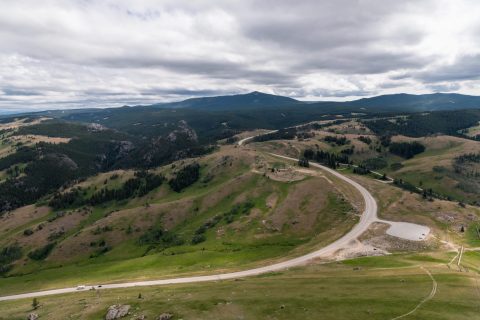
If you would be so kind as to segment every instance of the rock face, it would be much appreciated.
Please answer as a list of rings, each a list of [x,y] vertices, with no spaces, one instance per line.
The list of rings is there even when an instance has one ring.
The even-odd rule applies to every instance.
[[[108,309],[107,313],[105,317],[105,320],[112,320],[119,319],[126,316],[128,313],[130,309],[130,305],[113,305],[108,308]]]
[[[39,318],[38,314],[35,313],[31,313],[27,316],[27,320],[38,320]]]
[[[169,320],[173,318],[173,315],[169,313],[163,313],[157,317],[156,320]]]

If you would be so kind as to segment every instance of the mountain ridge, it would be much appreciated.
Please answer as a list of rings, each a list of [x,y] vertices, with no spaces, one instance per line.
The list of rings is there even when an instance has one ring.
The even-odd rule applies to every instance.
[[[63,118],[71,114],[111,112],[136,108],[137,110],[144,109],[194,109],[204,111],[229,111],[250,110],[258,108],[270,109],[275,108],[286,108],[295,109],[299,107],[310,108],[318,108],[333,113],[337,107],[339,111],[347,109],[356,112],[368,111],[373,112],[417,112],[471,109],[480,109],[480,96],[468,95],[456,93],[445,93],[415,94],[401,93],[382,95],[348,101],[301,101],[290,97],[254,91],[250,93],[218,96],[191,98],[179,101],[146,105],[139,105],[101,108],[57,109],[19,113],[0,114],[0,119],[31,115],[46,116],[57,118]]]
[[[190,98],[182,101],[150,105],[155,107],[170,108],[204,108],[215,109],[229,107],[240,107],[263,106],[285,105],[302,104],[303,102],[297,100],[289,97],[265,93],[257,91],[253,91],[245,94],[239,94],[205,97]]]
[[[194,108],[210,110],[223,110],[243,108],[293,106],[298,106],[321,107],[327,105],[336,105],[340,107],[358,107],[380,109],[379,111],[406,111],[410,112],[421,111],[455,110],[480,108],[480,96],[467,95],[455,93],[410,94],[406,93],[389,94],[341,102],[335,101],[301,101],[286,96],[276,95],[254,91],[246,94],[242,94],[208,97],[192,98],[176,102],[149,105],[150,107],[173,108]]]

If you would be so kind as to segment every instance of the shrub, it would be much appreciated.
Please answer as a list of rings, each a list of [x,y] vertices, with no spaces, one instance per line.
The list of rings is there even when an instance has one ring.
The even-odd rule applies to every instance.
[[[338,145],[340,145],[338,146],[348,144],[351,142],[344,136],[340,137],[332,136],[327,136],[322,139],[326,142]]]
[[[20,247],[16,244],[13,245],[5,247],[0,250],[0,274],[2,274],[6,273],[11,270],[12,267],[10,263],[21,258],[22,254],[22,251]]]
[[[52,241],[62,237],[65,233],[63,230],[58,230],[60,231],[56,231],[49,234],[48,239],[50,241]]]
[[[374,158],[366,159],[363,163],[364,167],[370,170],[375,170],[382,169],[388,166],[388,164],[386,160],[384,158],[378,157],[379,158]]]
[[[361,141],[369,145],[372,143],[372,139],[370,137],[366,136],[360,136],[357,138],[360,142]]]
[[[168,247],[175,246],[183,244],[183,240],[173,233],[165,230],[162,227],[158,226],[157,227],[153,227],[148,230],[142,235],[140,236],[139,240],[139,244],[144,245],[150,244],[151,245],[161,245],[164,247]]]
[[[168,182],[170,186],[175,192],[179,192],[196,182],[200,176],[200,166],[197,162],[186,166],[179,170],[176,174],[177,175]]]
[[[365,175],[370,173],[370,170],[365,167],[366,166],[360,165],[358,166],[353,168],[353,173],[361,175]]]
[[[95,258],[102,255],[111,250],[112,249],[108,246],[104,246],[102,247],[90,255],[90,258]]]
[[[92,231],[92,234],[97,235],[98,235],[105,232],[109,232],[113,230],[114,229],[110,226],[107,225],[102,227],[98,226],[97,227],[96,229]]]
[[[28,252],[28,257],[33,260],[43,260],[48,256],[55,246],[56,244],[55,242],[51,242],[44,246],[34,250],[29,253]]]
[[[192,239],[192,244],[195,245],[202,242],[206,241],[206,236],[203,234],[196,234]]]

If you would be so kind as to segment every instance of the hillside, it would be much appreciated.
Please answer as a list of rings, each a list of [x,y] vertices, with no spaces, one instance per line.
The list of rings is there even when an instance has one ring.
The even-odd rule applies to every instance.
[[[263,93],[261,92],[255,91],[246,94],[242,94],[222,96],[210,97],[193,98],[177,102],[154,105],[151,107],[174,108],[194,108],[210,110],[225,110],[241,108],[253,108],[302,104],[300,101],[287,97]]]
[[[359,182],[377,199],[380,218],[426,226],[430,233],[425,240],[419,241],[391,236],[383,222],[372,222],[361,235],[346,246],[320,259],[327,266],[312,266],[237,281],[242,286],[264,279],[269,288],[298,292],[291,287],[305,282],[298,281],[306,274],[312,283],[323,282],[326,274],[343,279],[352,269],[369,281],[354,281],[368,290],[381,287],[389,294],[409,291],[375,282],[375,268],[393,268],[384,275],[391,279],[400,275],[427,288],[425,272],[406,272],[404,267],[415,266],[419,262],[438,273],[447,272],[442,263],[454,257],[447,251],[459,244],[470,246],[480,243],[476,235],[480,213],[478,208],[467,205],[480,199],[470,172],[477,167],[475,153],[480,151],[479,143],[456,130],[471,123],[476,111],[463,111],[457,114],[459,121],[438,123],[437,130],[448,130],[460,136],[429,136],[416,138],[386,134],[397,126],[416,136],[428,127],[423,117],[449,118],[448,113],[442,112],[384,117],[376,115],[362,117],[322,116],[316,121],[266,134],[266,130],[245,131],[233,130],[216,141],[208,125],[221,120],[206,117],[202,119],[190,109],[158,109],[158,118],[146,117],[138,124],[140,117],[151,113],[150,107],[135,117],[134,108],[123,108],[121,113],[113,113],[100,123],[67,122],[61,119],[22,118],[2,124],[0,152],[0,186],[4,188],[30,185],[38,194],[15,207],[5,208],[0,216],[0,284],[2,295],[46,289],[141,280],[214,274],[263,266],[300,256],[327,245],[348,232],[359,220],[359,214],[366,206],[359,191],[325,170],[316,169],[303,160],[296,163],[272,156],[271,152],[322,163]],[[120,289],[130,296],[117,300],[133,304],[149,315],[167,308],[179,317],[195,314],[183,301],[174,309],[171,304],[152,306],[150,297],[155,295],[149,288],[138,289],[133,302],[128,289]],[[398,179],[417,185],[420,177],[423,186],[434,191],[423,195],[375,176],[368,170],[378,170]],[[256,297],[262,303],[251,313],[245,311],[247,306],[230,296],[235,305],[232,314],[265,314],[269,301]],[[92,319],[102,317],[111,298],[97,298],[96,306],[82,313]],[[396,307],[387,303],[385,310],[396,315],[412,302],[403,292]],[[55,320],[50,298],[41,297],[42,305],[38,312]],[[217,306],[221,289],[213,287],[205,302]],[[24,303],[14,302],[18,308],[7,312],[16,318],[25,313]],[[319,292],[308,303],[308,308],[315,309],[325,297]],[[191,148],[208,146],[210,141],[213,147],[193,156],[186,151]],[[245,146],[236,145],[239,139],[264,133]],[[470,268],[477,258],[469,252],[463,260]],[[205,318],[215,318],[217,307],[205,310]],[[440,193],[466,203],[459,203],[437,198]],[[359,166],[355,168],[342,166],[337,162],[350,162]],[[330,285],[345,291],[343,284],[332,281]],[[462,280],[455,278],[454,283],[437,280],[448,287]],[[235,291],[230,282],[224,282],[226,290]],[[268,279],[281,279],[282,284],[277,285]],[[14,199],[13,194],[3,194],[6,200]],[[376,258],[358,258],[366,255],[385,256]],[[321,270],[321,274],[314,276],[310,269]],[[118,125],[114,128],[105,125],[109,121]],[[16,192],[21,198],[32,193]],[[137,299],[139,292],[148,298]],[[80,312],[73,306],[69,312]],[[463,151],[473,154],[462,157]]]
[[[450,110],[475,109],[480,108],[480,97],[467,95],[447,93],[436,93],[432,94],[422,94],[418,95],[406,94],[399,94],[385,95],[369,98],[363,98],[358,100],[347,102],[353,106],[364,107],[370,109],[380,109],[398,112],[406,111],[413,112],[429,111]]]
[[[197,161],[192,159],[181,161],[149,171],[153,175],[159,175],[165,179],[158,184],[141,192],[142,187],[125,197],[118,191],[113,198],[105,196],[108,190],[127,190],[143,177],[140,173],[120,170],[100,174],[62,191],[48,201],[17,209],[0,217],[0,248],[18,248],[19,255],[3,266],[3,275],[8,277],[0,279],[3,293],[24,290],[26,282],[31,290],[92,281],[107,282],[123,279],[139,279],[171,274],[185,274],[211,272],[218,269],[232,269],[296,255],[338,237],[355,223],[359,204],[354,196],[346,197],[344,187],[327,184],[324,176],[298,172],[292,167],[280,161],[246,152],[232,146],[224,146],[221,150]],[[179,178],[183,169],[199,162],[199,176],[187,182],[187,176]],[[182,183],[181,190],[176,189],[173,178]],[[288,171],[272,172],[272,168],[284,168]]]
[[[103,0],[61,1],[3,0],[0,15],[0,320],[480,320],[480,1],[358,1],[273,1]]]
[[[355,139],[362,135],[377,140],[363,123],[352,121],[332,121],[306,127],[315,129],[315,136],[257,142],[243,147],[224,145],[214,152],[200,158],[176,161],[169,165],[150,169],[147,173],[163,177],[160,184],[143,192],[141,186],[128,198],[109,199],[107,190],[124,190],[125,186],[136,185],[131,180],[146,179],[145,174],[129,170],[117,170],[100,173],[65,189],[34,206],[23,207],[2,216],[0,226],[0,246],[11,261],[0,281],[3,294],[94,283],[106,283],[178,276],[208,274],[248,268],[294,257],[329,243],[350,229],[358,220],[357,215],[363,204],[356,192],[325,172],[295,165],[270,156],[261,150],[292,154],[314,145],[336,152],[352,145],[357,148],[366,143]],[[374,224],[350,247],[336,252],[336,258],[346,261],[311,265],[243,280],[152,288],[118,289],[114,291],[87,292],[66,296],[40,298],[42,305],[37,311],[44,317],[61,319],[55,311],[55,301],[69,299],[76,302],[65,308],[68,315],[80,314],[87,319],[101,319],[110,305],[120,303],[135,306],[136,313],[154,317],[166,311],[180,318],[201,313],[200,318],[213,319],[235,318],[242,314],[257,318],[277,310],[281,319],[292,318],[293,314],[317,314],[321,309],[332,308],[332,315],[346,317],[345,312],[355,312],[341,297],[345,292],[367,298],[361,307],[367,309],[359,319],[370,319],[372,315],[401,314],[428,293],[432,281],[419,264],[431,271],[442,290],[456,290],[454,295],[435,295],[437,303],[463,306],[471,288],[464,281],[471,281],[479,258],[475,252],[466,252],[462,264],[471,268],[471,273],[462,273],[445,266],[453,256],[439,240],[453,241],[466,245],[478,243],[473,232],[460,233],[460,225],[473,226],[480,216],[478,209],[443,200],[429,200],[366,175],[357,175],[339,168],[367,188],[378,200],[381,218],[419,223],[429,226],[434,236],[425,241],[408,241],[387,235],[382,224]],[[15,319],[23,317],[31,301],[19,300],[9,304],[12,308],[5,310],[6,303],[0,303],[0,309]],[[183,183],[180,192],[173,190],[177,184],[170,182],[182,176],[182,182],[188,177],[179,173],[196,163],[200,164],[198,177]],[[429,139],[427,152],[433,155],[431,148],[444,149],[441,140]],[[325,140],[325,136],[346,135],[352,141],[343,145],[343,140]],[[301,300],[293,298],[304,293],[306,287],[316,292]],[[425,306],[420,312],[430,314],[439,315],[435,308]],[[364,255],[384,255],[388,252],[396,254],[379,257],[360,257]],[[393,143],[406,138],[393,137]],[[160,305],[155,299],[168,299]],[[274,295],[272,288],[283,293]],[[478,142],[466,140],[474,146]]]
[[[275,121],[279,121],[278,116],[283,113],[282,119],[296,114],[314,116],[332,114],[365,113],[369,114],[382,113],[410,113],[414,112],[480,109],[480,97],[460,94],[450,94],[442,93],[414,95],[410,94],[399,94],[383,95],[344,102],[326,101],[300,101],[287,97],[254,91],[250,93],[244,94],[193,98],[180,101],[140,106],[126,106],[114,108],[95,108],[60,110],[51,110],[13,115],[0,115],[0,122],[8,122],[19,116],[41,117],[42,116],[68,120],[92,122],[108,122],[114,125],[115,121],[104,121],[114,117],[117,121],[124,116],[135,116],[135,114],[148,115],[168,115],[162,109],[173,109],[182,114],[204,117],[224,118],[227,120],[244,121],[248,119],[264,126],[275,126]],[[290,125],[307,120],[300,115],[300,119],[290,121]],[[145,120],[145,117],[135,117],[141,119]],[[281,123],[284,127],[286,122]]]

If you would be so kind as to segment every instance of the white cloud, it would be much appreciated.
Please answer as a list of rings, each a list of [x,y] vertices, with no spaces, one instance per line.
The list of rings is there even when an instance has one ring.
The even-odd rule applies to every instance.
[[[67,1],[3,0],[0,15],[0,110],[22,110],[43,108],[100,107],[128,104],[144,104],[185,98],[196,95],[224,94],[260,90],[307,99],[347,99],[360,96],[397,92],[421,93],[442,89],[473,94],[480,94],[477,76],[480,65],[475,62],[480,53],[479,35],[480,27],[480,3],[467,0],[451,2],[447,0],[404,1],[356,0],[324,1],[251,0],[239,1],[169,1],[97,0]]]

